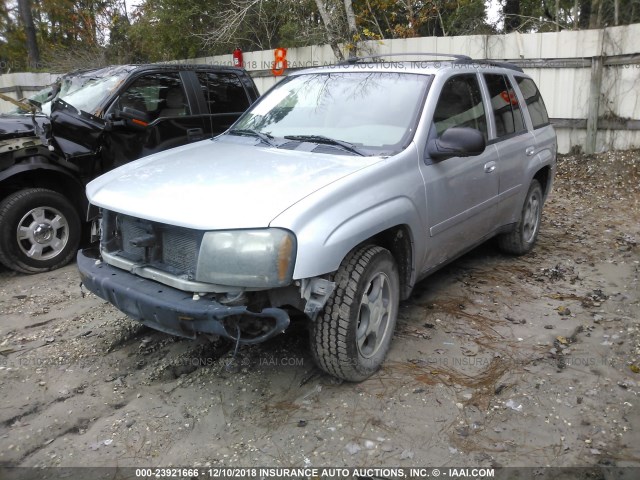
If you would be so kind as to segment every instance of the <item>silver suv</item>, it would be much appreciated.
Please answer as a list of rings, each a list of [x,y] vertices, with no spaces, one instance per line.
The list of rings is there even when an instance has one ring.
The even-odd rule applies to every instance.
[[[543,203],[551,188],[556,162],[556,137],[534,80],[512,65],[459,57],[449,62],[352,62],[344,65],[294,72],[269,91],[223,135],[142,158],[101,176],[87,186],[88,199],[99,209],[100,245],[80,252],[77,261],[85,287],[134,318],[163,332],[192,338],[201,332],[219,335],[241,344],[260,343],[286,330],[293,312],[301,312],[309,326],[311,351],[320,369],[348,381],[362,381],[380,368],[392,340],[400,301],[408,297],[417,281],[496,234],[503,251],[520,256],[533,248],[538,235]]]

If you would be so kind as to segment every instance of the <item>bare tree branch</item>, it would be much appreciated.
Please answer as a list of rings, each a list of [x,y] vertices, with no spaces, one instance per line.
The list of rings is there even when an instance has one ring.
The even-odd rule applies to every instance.
[[[254,6],[261,4],[263,0],[231,0],[229,7],[214,17],[214,24],[219,26],[213,32],[204,34],[196,34],[203,42],[205,46],[210,46],[219,43],[228,43],[235,39],[237,33],[243,25],[247,16]]]

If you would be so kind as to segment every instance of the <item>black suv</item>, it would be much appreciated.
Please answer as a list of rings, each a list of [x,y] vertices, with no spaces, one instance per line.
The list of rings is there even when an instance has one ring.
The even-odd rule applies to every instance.
[[[209,65],[134,65],[114,66],[66,75],[54,85],[34,97],[24,108],[0,117],[0,263],[19,272],[34,273],[60,268],[73,258],[81,240],[87,206],[84,188],[87,182],[113,168],[152,153],[204,139],[224,132],[259,96],[250,76],[242,69],[210,66]]]

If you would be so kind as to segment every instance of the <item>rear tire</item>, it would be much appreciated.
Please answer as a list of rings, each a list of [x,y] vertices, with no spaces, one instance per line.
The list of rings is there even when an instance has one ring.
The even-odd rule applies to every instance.
[[[13,270],[24,273],[36,273],[52,270],[64,266],[74,257],[79,245],[81,234],[81,222],[77,211],[70,201],[58,192],[41,188],[30,188],[13,193],[0,202],[0,263]]]
[[[395,328],[399,301],[399,273],[394,259],[388,250],[375,246],[365,246],[349,254],[343,261],[335,276],[336,289],[328,301],[323,311],[313,324],[310,331],[311,349],[317,365],[326,372],[344,380],[356,382],[366,379],[379,369],[389,349]]]
[[[541,220],[541,216],[543,204],[543,196],[541,187],[539,182],[534,179],[531,184],[527,193],[520,217],[514,231],[498,236],[499,246],[504,252],[517,255],[522,255],[531,251],[535,244],[538,236]]]

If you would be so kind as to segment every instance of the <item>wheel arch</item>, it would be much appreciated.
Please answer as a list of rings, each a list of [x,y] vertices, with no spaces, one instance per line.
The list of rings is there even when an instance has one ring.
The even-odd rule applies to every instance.
[[[543,196],[545,199],[550,191],[552,180],[551,167],[547,165],[538,170],[534,175],[532,180],[536,180],[539,182],[542,189]]]
[[[18,164],[0,173],[0,201],[13,193],[26,188],[45,188],[56,192],[68,198],[78,211],[81,221],[85,220],[88,202],[84,193],[84,185],[65,170],[55,165],[43,163],[31,163],[29,164]]]
[[[335,272],[347,256],[356,249],[369,244],[382,247],[390,251],[399,269],[401,284],[401,298],[407,298],[415,281],[416,262],[424,252],[417,251],[422,244],[416,240],[417,231],[423,225],[417,206],[407,196],[399,196],[365,208],[359,206],[357,213],[349,213],[347,209],[334,205],[326,209],[317,209],[318,215],[305,214],[305,220],[297,225],[280,223],[271,225],[289,229],[296,234],[298,242],[298,250],[294,272],[294,279],[311,278]]]
[[[354,248],[357,248],[369,244],[378,246],[386,249],[390,252],[394,259],[398,268],[400,284],[400,300],[406,300],[411,293],[415,279],[414,256],[414,240],[410,229],[408,225],[402,224],[387,229],[378,233]]]

